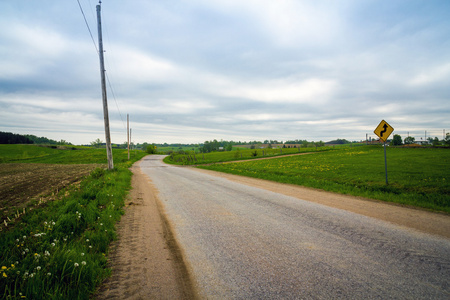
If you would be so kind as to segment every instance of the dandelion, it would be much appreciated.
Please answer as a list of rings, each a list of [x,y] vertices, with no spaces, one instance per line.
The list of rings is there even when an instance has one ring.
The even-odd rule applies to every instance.
[[[25,252],[27,252],[28,254],[29,250],[28,247],[27,249],[26,247]]]
[[[81,256],[84,256],[86,254],[82,253],[81,252]]]
[[[51,273],[47,273],[47,276],[51,276]]]
[[[44,255],[46,256],[50,256],[50,252],[46,250],[45,249]]]
[[[6,266],[1,266],[3,267],[0,269],[5,270],[8,268]]]
[[[42,267],[38,266],[36,267],[37,271],[41,270],[41,268]]]
[[[32,273],[28,276],[30,276],[30,278],[34,277],[35,273]]]
[[[89,239],[86,239],[86,242],[89,242]]]
[[[5,277],[5,278],[9,276],[5,275],[7,274],[3,272],[3,277]]]
[[[100,223],[100,226],[103,226],[103,223]]]
[[[74,265],[76,267],[80,266],[79,265],[79,264],[75,262]]]
[[[56,244],[54,243],[50,243],[52,244],[50,245],[54,247]]]
[[[82,263],[82,265],[86,265],[86,261],[82,261],[81,265]]]
[[[89,246],[90,250],[92,247],[90,244]]]

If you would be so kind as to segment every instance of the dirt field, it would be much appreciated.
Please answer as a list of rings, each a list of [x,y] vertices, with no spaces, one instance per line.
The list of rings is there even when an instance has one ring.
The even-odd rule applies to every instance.
[[[43,164],[0,164],[0,215],[6,215],[10,207],[24,207],[31,199],[43,196],[47,196],[77,181],[82,177],[89,174],[98,165],[65,165]]]

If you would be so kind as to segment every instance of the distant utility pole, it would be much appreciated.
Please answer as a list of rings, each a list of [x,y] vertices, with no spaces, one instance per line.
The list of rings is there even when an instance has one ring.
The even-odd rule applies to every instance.
[[[106,145],[108,165],[108,169],[111,170],[114,168],[112,152],[110,136],[109,118],[108,113],[107,98],[105,76],[104,59],[103,52],[104,54],[103,47],[102,39],[101,16],[101,6],[97,4],[96,8],[97,12],[98,30],[99,53],[100,65],[101,81],[102,93],[103,105],[104,121],[105,129]]]
[[[129,114],[127,114],[127,144],[128,156],[128,160],[130,160],[130,137],[129,120]]]

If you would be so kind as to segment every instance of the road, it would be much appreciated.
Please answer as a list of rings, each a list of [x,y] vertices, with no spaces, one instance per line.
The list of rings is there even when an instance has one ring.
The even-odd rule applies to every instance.
[[[200,298],[209,299],[337,299],[450,299],[450,240],[416,231],[350,212],[306,201],[234,182],[187,168],[165,165],[160,160],[161,156],[147,156],[140,164],[141,169],[150,179],[158,192],[158,198],[162,203]]]

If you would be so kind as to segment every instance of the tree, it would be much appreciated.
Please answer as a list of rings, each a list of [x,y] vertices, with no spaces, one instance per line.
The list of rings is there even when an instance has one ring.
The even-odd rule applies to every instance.
[[[413,137],[408,137],[404,139],[404,143],[407,144],[413,144],[415,142],[415,138]]]
[[[400,135],[396,134],[395,134],[393,138],[392,143],[393,146],[397,146],[402,145],[402,139]]]
[[[91,144],[92,146],[97,148],[100,147],[103,142],[103,141],[98,138],[96,140],[91,142]]]
[[[152,144],[150,145],[148,145],[146,149],[146,152],[150,154],[155,154],[157,153],[157,149],[156,145]]]
[[[448,146],[450,146],[450,133],[447,133],[445,138],[444,140],[444,144]]]
[[[440,145],[440,142],[438,137],[435,137],[435,138],[431,140],[431,142],[433,146],[437,146]]]

